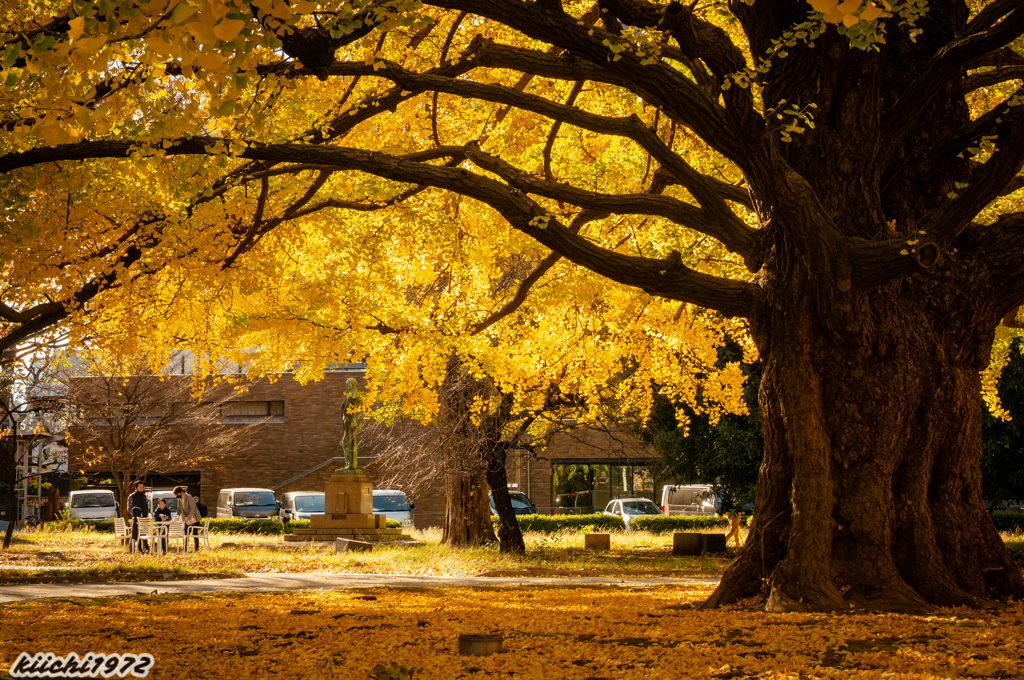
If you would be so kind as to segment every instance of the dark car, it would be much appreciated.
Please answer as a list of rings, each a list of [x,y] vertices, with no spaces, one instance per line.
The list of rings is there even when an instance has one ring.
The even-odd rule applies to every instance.
[[[509,492],[513,509],[516,515],[536,514],[536,507],[525,493],[513,491]],[[494,503],[493,494],[489,491],[489,500],[492,515],[497,515],[496,508]]]
[[[517,515],[537,515],[537,507],[526,495],[521,492],[508,492],[512,499],[512,508]],[[499,511],[495,507],[495,495],[487,491],[487,499],[490,503],[490,514],[497,515]]]

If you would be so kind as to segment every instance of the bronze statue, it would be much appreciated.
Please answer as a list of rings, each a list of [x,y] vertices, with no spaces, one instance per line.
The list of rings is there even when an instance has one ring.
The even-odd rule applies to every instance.
[[[357,389],[358,382],[353,377],[347,380],[347,394],[341,405],[341,414],[344,431],[341,443],[346,461],[345,471],[356,471],[358,467],[357,442],[356,432],[362,423],[363,417],[361,409],[363,396]]]

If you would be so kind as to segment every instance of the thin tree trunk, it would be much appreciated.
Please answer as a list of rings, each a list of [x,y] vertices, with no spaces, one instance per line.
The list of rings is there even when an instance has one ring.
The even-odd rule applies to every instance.
[[[4,537],[2,546],[4,550],[8,549],[11,543],[14,528],[17,520],[16,497],[15,485],[12,483],[8,485],[8,491],[7,495],[8,501],[8,505],[10,509],[10,516]]]
[[[499,442],[488,450],[485,460],[487,465],[486,472],[487,480],[499,519],[498,539],[501,552],[508,552],[525,553],[525,543],[512,505],[508,486],[506,465],[507,459],[507,447],[503,442]]]

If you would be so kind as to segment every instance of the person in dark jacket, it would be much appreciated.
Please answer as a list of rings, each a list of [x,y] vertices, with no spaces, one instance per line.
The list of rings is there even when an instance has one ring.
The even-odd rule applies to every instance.
[[[164,499],[160,498],[157,502],[157,506],[154,510],[153,514],[155,522],[169,522],[171,519],[171,513]],[[162,549],[165,554],[167,550],[167,541],[165,537],[162,541]]]
[[[135,491],[128,497],[126,511],[129,516],[134,517],[133,508],[138,507],[142,513],[139,516],[144,518],[150,515],[148,503],[145,493],[145,487],[144,482],[140,480],[135,483],[134,487]]]
[[[134,486],[135,492],[128,497],[126,510],[132,518],[132,523],[131,534],[132,540],[131,544],[134,552],[135,547],[139,542],[139,537],[138,518],[149,517],[148,501],[145,495],[145,486],[142,480],[136,482]],[[149,551],[148,542],[145,540],[141,540],[141,549],[145,551]]]

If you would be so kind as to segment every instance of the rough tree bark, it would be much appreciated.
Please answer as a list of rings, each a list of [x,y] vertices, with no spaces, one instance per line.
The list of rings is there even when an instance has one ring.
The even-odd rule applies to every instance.
[[[488,489],[484,473],[480,472],[468,474],[451,473],[445,476],[446,499],[445,520],[441,543],[455,547],[486,544],[496,542],[492,524],[490,518],[490,510],[487,493]]]

